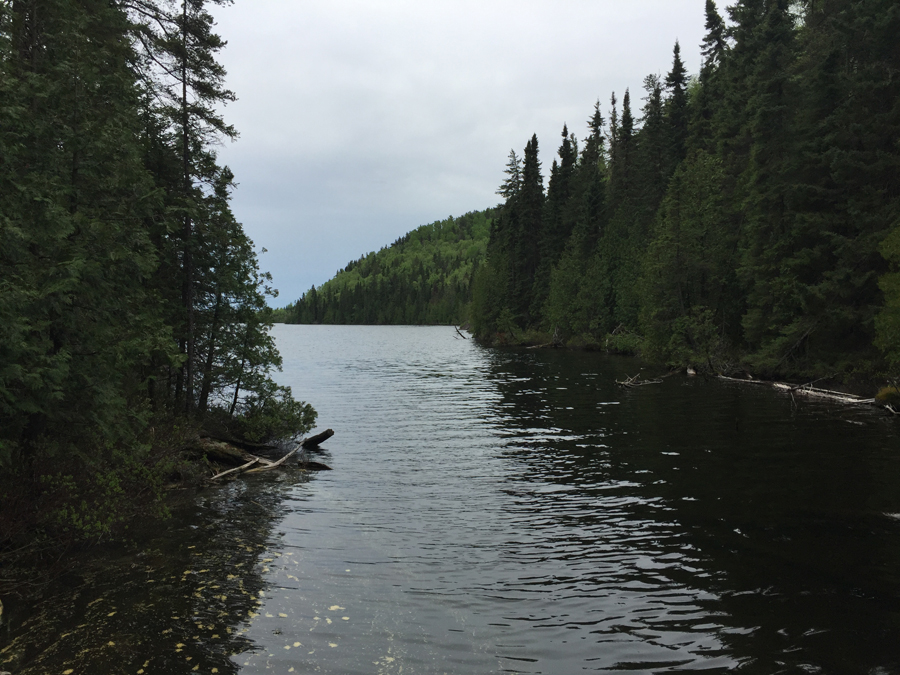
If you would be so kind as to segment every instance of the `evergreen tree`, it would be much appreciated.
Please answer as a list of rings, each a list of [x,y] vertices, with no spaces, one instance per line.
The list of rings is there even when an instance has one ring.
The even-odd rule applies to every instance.
[[[535,278],[541,259],[542,222],[544,199],[544,191],[537,137],[533,135],[526,145],[523,161],[523,178],[520,193],[512,205],[515,227],[513,234],[510,262],[510,308],[522,325],[528,325],[533,317],[531,313]]]
[[[637,317],[634,297],[636,270],[627,263],[633,258],[633,251],[636,243],[633,225],[639,198],[638,185],[635,180],[636,156],[634,121],[630,105],[630,91],[626,90],[622,103],[622,111],[618,126],[611,129],[608,188],[608,203],[611,214],[607,227],[598,244],[598,273],[603,282],[598,299],[606,308],[606,314],[610,320],[601,328],[608,333],[620,325],[635,328]]]
[[[680,56],[680,44],[676,41],[673,52],[673,61],[672,68],[665,80],[665,86],[669,96],[666,102],[666,115],[668,123],[671,129],[668,173],[671,175],[675,168],[684,158],[686,151],[689,118],[687,92],[687,72]]]
[[[237,134],[233,127],[225,123],[220,111],[223,104],[234,100],[234,94],[224,87],[225,69],[214,59],[225,43],[212,29],[214,21],[207,8],[207,4],[228,5],[231,0],[181,0],[178,14],[157,13],[142,26],[141,34],[146,36],[149,51],[147,55],[156,66],[154,88],[164,102],[159,112],[171,131],[171,141],[177,148],[180,164],[177,183],[165,185],[175,200],[172,205],[180,221],[181,300],[183,307],[179,333],[180,347],[185,356],[177,378],[176,397],[179,405],[190,411],[195,403],[194,379],[197,368],[195,299],[196,291],[196,240],[194,233],[197,219],[202,218],[203,186],[212,186],[218,171],[211,145],[223,137],[234,139]]]
[[[793,98],[789,81],[794,57],[794,25],[786,0],[774,0],[769,6],[756,39],[761,48],[754,60],[749,88],[747,135],[751,140],[748,166],[741,178],[746,199],[747,218],[743,234],[743,257],[740,273],[748,292],[748,310],[744,320],[745,335],[751,345],[761,348],[762,364],[776,367],[814,331],[814,323],[801,316],[803,302],[797,277],[783,266],[782,262],[796,245],[791,209],[795,131],[791,114]]]
[[[42,3],[3,3],[0,45],[0,93],[3,101],[0,146],[0,329],[0,466],[31,460],[39,453],[73,459],[80,452],[101,454],[120,443],[134,442],[145,414],[133,404],[147,386],[140,376],[148,354],[167,351],[166,332],[152,291],[143,285],[155,266],[155,255],[144,223],[155,203],[152,179],[142,164],[138,140],[138,95],[131,76],[129,48],[122,38],[128,21],[116,7],[102,1],[71,3],[60,0]]]
[[[522,164],[521,160],[516,154],[514,150],[510,150],[509,158],[505,172],[508,176],[496,193],[500,195],[506,200],[516,196],[520,189],[522,181]]]
[[[892,281],[896,271],[896,230],[900,215],[900,150],[895,141],[900,133],[900,84],[894,74],[900,63],[895,37],[900,27],[900,16],[894,2],[860,3],[833,1],[810,4],[800,34],[801,54],[794,79],[798,84],[798,157],[794,167],[795,185],[791,206],[795,214],[793,247],[785,265],[795,276],[803,299],[802,316],[816,327],[799,352],[792,353],[787,363],[809,369],[872,368],[878,357],[871,349],[874,335],[890,359],[896,360],[898,333],[890,331],[888,318],[897,305],[896,288]],[[875,326],[872,320],[884,302]]]
[[[707,152],[715,152],[716,146],[712,121],[722,98],[721,69],[727,53],[726,30],[724,22],[718,13],[713,0],[706,0],[705,12],[706,16],[706,33],[701,44],[702,63],[698,81],[694,90],[694,94],[689,100],[689,131],[686,143],[690,148],[701,149]]]
[[[643,262],[641,285],[641,327],[646,339],[645,347],[648,354],[678,365],[689,364],[708,367],[712,372],[726,371],[730,345],[740,338],[740,318],[742,311],[735,274],[736,233],[723,229],[724,197],[721,188],[723,178],[721,161],[701,151],[690,156],[676,170],[658,214]]]
[[[567,125],[563,124],[562,141],[558,150],[559,164],[555,159],[552,165],[542,220],[542,229],[540,245],[541,257],[540,264],[536,272],[530,313],[533,318],[540,316],[542,307],[549,291],[551,269],[558,261],[573,230],[578,213],[577,204],[573,194],[575,189],[576,167],[578,156],[576,138],[568,132]]]

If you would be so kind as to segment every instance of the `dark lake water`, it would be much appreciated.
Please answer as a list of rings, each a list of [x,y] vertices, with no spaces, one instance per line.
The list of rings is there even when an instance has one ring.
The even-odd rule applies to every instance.
[[[336,430],[322,458],[335,470],[309,476],[297,468],[241,479],[189,498],[172,521],[138,545],[97,550],[76,573],[48,586],[37,586],[28,602],[7,599],[0,632],[0,670],[31,674],[322,673],[345,674],[690,672],[900,674],[900,450],[896,422],[876,410],[798,400],[764,387],[676,375],[657,385],[623,391],[613,381],[643,369],[645,377],[658,372],[632,359],[552,350],[487,350],[443,327],[276,326],[275,334],[286,365],[279,379],[318,409],[320,427]]]

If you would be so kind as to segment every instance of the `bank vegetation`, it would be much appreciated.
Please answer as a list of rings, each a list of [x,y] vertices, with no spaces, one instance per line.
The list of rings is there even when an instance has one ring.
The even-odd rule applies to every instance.
[[[214,32],[209,7],[225,0],[0,0],[0,552],[39,542],[52,545],[99,539],[118,533],[136,513],[164,512],[165,485],[192,473],[203,459],[184,452],[207,429],[253,440],[296,434],[311,427],[316,413],[270,377],[282,362],[269,332],[272,318],[265,299],[274,295],[268,274],[261,272],[251,243],[229,207],[235,177],[217,159],[215,145],[238,136],[220,112],[235,95],[225,87],[225,72],[215,58],[225,42]]]

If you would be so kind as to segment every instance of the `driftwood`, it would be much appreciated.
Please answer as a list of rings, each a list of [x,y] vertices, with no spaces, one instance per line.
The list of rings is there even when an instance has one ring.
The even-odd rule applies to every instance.
[[[230,474],[246,470],[255,464],[259,463],[259,458],[254,458],[245,464],[225,471],[217,474],[211,477],[210,480],[215,480],[223,477]]]
[[[720,375],[718,379],[749,384],[766,385],[788,393],[793,397],[795,393],[809,397],[829,400],[846,404],[869,405],[882,405],[874,398],[867,398],[843,392],[812,387],[813,382],[799,385],[791,385],[783,382],[733,378]],[[897,414],[890,406],[883,406],[891,412]]]
[[[303,440],[300,446],[306,449],[314,449],[318,447],[318,445],[330,438],[334,435],[334,431],[331,429],[324,430],[324,432]]]
[[[252,447],[264,450],[277,450],[278,446],[259,444],[241,443],[242,448],[235,442],[206,437],[198,438],[196,449],[205,454],[207,458],[219,463],[232,465],[232,468],[215,474],[209,480],[214,481],[224,477],[247,473],[257,473],[272,470],[282,465],[291,457],[306,450],[318,450],[318,445],[334,435],[332,428],[297,443],[294,448],[275,461],[249,452],[244,447]],[[301,464],[304,469],[313,471],[330,470],[332,468],[320,462],[308,459],[305,454],[301,454]]]
[[[858,396],[835,391],[822,389],[806,385],[801,385],[793,386],[783,383],[775,382],[771,385],[778,389],[805,395],[811,397],[821,398],[849,404],[876,404],[875,398],[865,398]]]
[[[459,328],[459,327],[454,326],[455,329],[457,334],[463,339],[469,339],[464,335],[463,335]]]
[[[276,468],[285,462],[292,456],[301,450],[300,446],[297,447],[278,460],[273,462],[259,457],[252,457],[252,459],[243,465],[227,470],[212,476],[209,480],[214,481],[229,475],[240,473],[257,473],[271,470]],[[333,470],[323,463],[307,459],[302,462],[303,468],[310,471]],[[253,466],[257,464],[263,464],[263,466]]]
[[[247,473],[254,473],[271,470],[279,466],[301,449],[299,445],[286,454],[280,459],[274,462],[271,462],[266,465],[261,467],[251,468],[246,470]]]
[[[616,380],[616,384],[623,387],[630,388],[652,384],[662,383],[663,379],[641,380],[639,378],[639,374],[631,377],[626,377],[626,379],[622,381]]]

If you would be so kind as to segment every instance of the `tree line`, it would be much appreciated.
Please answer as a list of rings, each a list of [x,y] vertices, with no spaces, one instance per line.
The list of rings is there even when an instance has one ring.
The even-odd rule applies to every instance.
[[[556,332],[565,340],[642,353],[658,360],[723,372],[745,367],[761,374],[875,373],[900,364],[900,61],[900,7],[892,0],[737,0],[722,18],[713,0],[706,1],[701,71],[689,78],[676,42],[669,72],[645,77],[639,103],[626,90],[619,101],[613,94],[605,118],[598,100],[588,122],[588,136],[580,142],[564,124],[545,190],[537,136],[530,138],[521,154],[511,151],[500,193],[505,200],[493,221],[485,264],[475,274],[471,312],[475,331],[485,339],[526,340],[529,331]]]
[[[299,299],[276,312],[275,319],[286,323],[323,324],[456,324],[464,322],[470,304],[472,279],[476,269],[484,260],[494,209],[488,209],[423,225],[400,238],[391,245],[349,263],[330,280],[318,287],[314,286]]]
[[[235,95],[224,86],[225,71],[215,58],[225,43],[215,32],[210,7],[229,0],[0,0],[0,468],[5,488],[3,509],[10,519],[29,524],[38,508],[63,525],[94,535],[108,530],[130,489],[145,491],[161,484],[167,470],[159,451],[177,428],[212,422],[254,438],[309,428],[316,413],[269,377],[281,363],[269,330],[272,318],[265,299],[274,296],[269,275],[261,272],[251,243],[228,206],[235,177],[216,157],[216,143],[238,136],[220,112]]]

